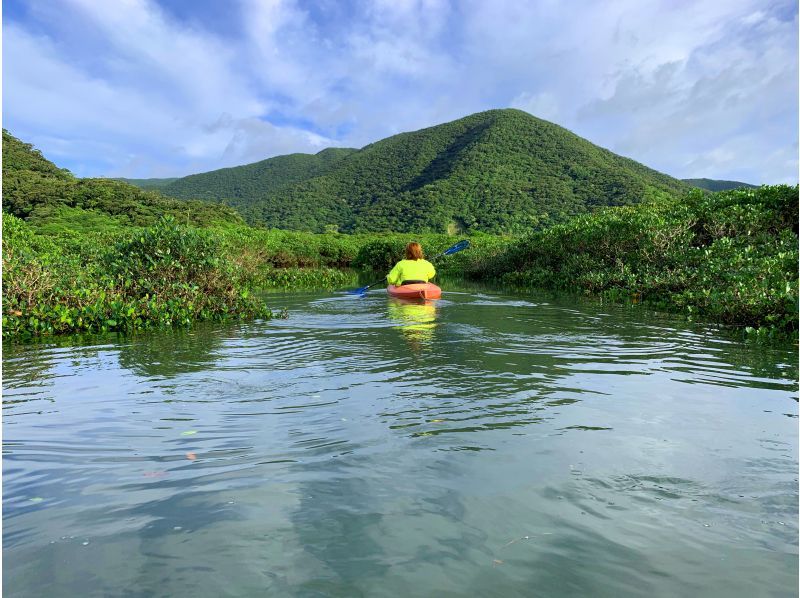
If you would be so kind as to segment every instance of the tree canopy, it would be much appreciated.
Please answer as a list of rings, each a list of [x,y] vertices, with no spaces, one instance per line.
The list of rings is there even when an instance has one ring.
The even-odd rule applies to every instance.
[[[512,108],[478,113],[459,120],[383,139],[358,150],[332,148],[315,155],[297,154],[276,157],[253,164],[184,177],[163,187],[164,193],[178,197],[197,197],[236,206],[249,222],[271,227],[317,231],[337,229],[343,231],[518,232],[538,228],[605,206],[626,205],[653,198],[674,196],[689,189],[684,183],[597,146],[559,126]]]
[[[719,180],[704,178],[698,178],[696,179],[682,179],[683,182],[694,187],[714,192],[725,191],[739,189],[754,189],[758,186],[742,182],[726,180]]]
[[[3,129],[3,210],[25,219],[50,219],[54,217],[78,221],[83,217],[110,217],[114,223],[141,226],[151,225],[164,215],[171,215],[183,222],[199,225],[242,223],[242,219],[235,209],[202,201],[186,201],[164,196],[157,192],[144,190],[119,180],[99,178],[78,179],[67,170],[58,168],[30,144],[22,142]],[[92,212],[94,216],[85,213]]]

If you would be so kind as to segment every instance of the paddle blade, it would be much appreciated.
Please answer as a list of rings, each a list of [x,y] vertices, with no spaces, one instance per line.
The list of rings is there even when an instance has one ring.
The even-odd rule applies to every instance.
[[[468,248],[470,245],[468,240],[463,240],[458,243],[444,251],[443,255],[451,255],[458,252]]]
[[[385,281],[382,279],[380,280],[375,282],[367,286],[363,287],[361,287],[355,290],[349,292],[352,294],[364,295],[368,289],[369,289]]]

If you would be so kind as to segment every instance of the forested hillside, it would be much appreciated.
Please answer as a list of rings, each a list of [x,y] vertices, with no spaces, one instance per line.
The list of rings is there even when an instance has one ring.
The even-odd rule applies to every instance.
[[[185,177],[164,187],[165,193],[180,197],[196,197],[223,202],[237,207],[249,221],[273,227],[315,231],[335,229],[342,231],[522,232],[603,206],[627,205],[651,198],[673,196],[689,188],[684,183],[599,147],[558,126],[516,109],[484,111],[452,122],[387,138],[358,150],[329,149],[315,156],[299,154],[277,157],[254,164]]]
[[[345,148],[328,148],[314,155],[301,153],[280,156],[251,164],[183,177],[160,187],[163,192],[172,197],[188,199],[199,199],[228,202],[237,206],[246,206],[272,195],[282,188],[324,174],[340,160],[357,150]]]
[[[113,179],[120,181],[148,190],[155,190],[159,191],[171,183],[179,179],[179,177],[173,177],[169,178],[156,178],[140,179],[118,178]]]
[[[68,170],[58,168],[31,145],[23,142],[3,129],[2,162],[3,192],[2,210],[31,221],[45,221],[54,226],[62,225],[81,228],[99,229],[121,225],[143,226],[153,224],[161,215],[172,215],[181,221],[199,225],[241,223],[241,218],[233,208],[199,201],[186,201],[165,197],[157,192],[147,191],[120,181],[109,179],[77,179]]]
[[[757,186],[742,182],[725,180],[717,180],[705,178],[700,178],[698,179],[682,179],[682,181],[691,186],[714,192],[725,191],[737,189],[757,188]]]

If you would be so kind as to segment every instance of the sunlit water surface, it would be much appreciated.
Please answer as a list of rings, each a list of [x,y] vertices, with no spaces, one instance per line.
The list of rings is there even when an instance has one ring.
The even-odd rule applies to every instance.
[[[7,596],[796,596],[798,563],[797,347],[763,347],[641,309],[545,295],[524,297],[489,293],[446,293],[443,300],[427,305],[396,303],[378,290],[365,298],[317,293],[273,297],[272,305],[289,308],[290,319],[121,337],[110,335],[79,346],[72,341],[3,348],[3,595]]]

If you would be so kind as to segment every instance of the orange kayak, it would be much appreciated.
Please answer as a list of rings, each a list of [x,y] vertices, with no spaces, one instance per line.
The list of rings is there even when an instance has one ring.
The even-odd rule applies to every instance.
[[[386,290],[390,296],[398,298],[413,299],[439,299],[441,296],[441,289],[437,285],[430,283],[420,283],[418,284],[409,284],[400,286],[388,285]]]

